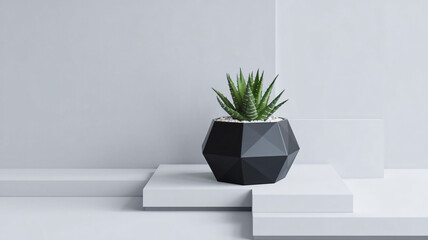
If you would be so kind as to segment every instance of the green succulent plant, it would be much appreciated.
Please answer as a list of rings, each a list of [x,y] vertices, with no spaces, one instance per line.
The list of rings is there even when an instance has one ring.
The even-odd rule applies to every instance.
[[[250,73],[246,81],[240,68],[240,72],[237,76],[237,82],[236,87],[229,74],[226,74],[230,91],[232,98],[233,104],[220,92],[213,88],[217,95],[217,99],[221,107],[233,118],[241,121],[246,120],[246,121],[261,120],[265,121],[289,99],[286,100],[277,104],[284,90],[274,99],[269,103],[269,99],[275,82],[278,76],[277,75],[264,93],[262,94],[264,71],[260,75],[258,69],[254,78],[253,72]]]

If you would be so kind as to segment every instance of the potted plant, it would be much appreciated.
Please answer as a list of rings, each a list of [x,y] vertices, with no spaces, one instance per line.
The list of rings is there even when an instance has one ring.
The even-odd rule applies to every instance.
[[[252,71],[246,81],[241,69],[236,83],[236,87],[229,74],[226,75],[232,98],[232,102],[220,92],[213,89],[217,95],[217,99],[220,105],[229,115],[228,117],[221,117],[213,120],[207,134],[202,147],[204,156],[212,171],[218,181],[245,185],[254,184],[274,183],[284,178],[288,172],[299,150],[299,147],[288,120],[280,117],[273,117],[272,114],[288,100],[278,103],[283,91],[269,103],[269,99],[278,74],[263,94],[263,73],[256,72],[255,77]]]

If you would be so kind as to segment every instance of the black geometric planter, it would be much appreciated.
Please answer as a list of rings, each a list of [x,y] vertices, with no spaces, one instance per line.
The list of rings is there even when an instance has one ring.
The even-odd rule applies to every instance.
[[[225,182],[246,185],[255,184],[274,183],[284,178],[288,172],[299,150],[299,147],[288,120],[284,119],[277,122],[248,122],[244,123],[236,122],[226,122],[213,120],[209,129],[202,147],[204,156],[217,180],[221,182]]]

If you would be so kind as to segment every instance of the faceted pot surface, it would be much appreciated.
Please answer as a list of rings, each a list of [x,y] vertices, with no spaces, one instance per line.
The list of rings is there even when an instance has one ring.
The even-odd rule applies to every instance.
[[[202,147],[203,154],[217,180],[221,182],[226,182],[244,185],[274,183],[284,178],[287,174],[299,150],[299,147],[288,120],[284,119],[276,122],[228,122],[213,120],[209,129]]]

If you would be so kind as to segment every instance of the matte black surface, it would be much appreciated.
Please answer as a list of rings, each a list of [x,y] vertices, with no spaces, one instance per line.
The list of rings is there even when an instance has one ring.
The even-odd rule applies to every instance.
[[[204,156],[217,180],[221,182],[225,182],[245,185],[269,183],[275,183],[286,176],[299,150],[299,147],[288,120],[284,120],[277,122],[238,123],[232,122],[222,122],[213,120],[207,134],[202,147]]]

